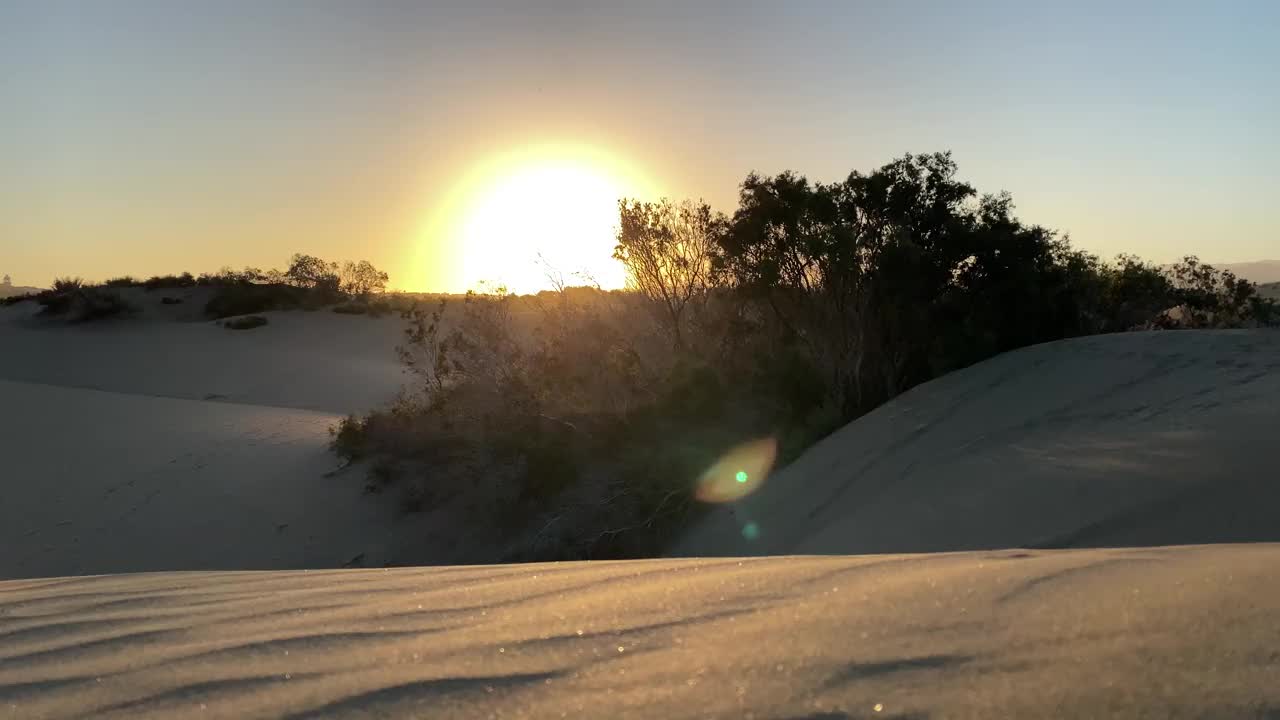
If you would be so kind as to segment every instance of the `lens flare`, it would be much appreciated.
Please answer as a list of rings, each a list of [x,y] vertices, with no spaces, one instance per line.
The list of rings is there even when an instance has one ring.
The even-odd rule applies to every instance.
[[[754,492],[765,480],[776,459],[777,443],[775,438],[768,437],[747,442],[733,448],[703,473],[698,482],[696,497],[703,502],[726,503],[740,499]]]

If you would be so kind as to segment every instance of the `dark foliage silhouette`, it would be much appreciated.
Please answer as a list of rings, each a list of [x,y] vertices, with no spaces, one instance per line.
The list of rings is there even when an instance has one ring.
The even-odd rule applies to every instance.
[[[982,194],[961,179],[949,153],[905,157],[831,184],[815,183],[795,173],[745,178],[733,216],[720,215],[704,204],[620,202],[616,258],[625,264],[633,293],[562,287],[522,299],[497,291],[410,309],[401,357],[415,382],[393,408],[343,420],[334,430],[333,449],[347,461],[370,460],[372,488],[400,486],[405,508],[471,515],[489,528],[505,559],[625,557],[658,553],[671,532],[695,516],[694,479],[728,449],[748,439],[772,435],[785,462],[840,425],[933,377],[1024,345],[1095,333],[1157,328],[1253,326],[1277,322],[1276,306],[1251,285],[1190,258],[1164,269],[1125,255],[1110,263],[1072,248],[1067,237],[1018,219],[1008,194]],[[337,266],[299,255],[287,273],[299,287],[327,287],[338,277]]]

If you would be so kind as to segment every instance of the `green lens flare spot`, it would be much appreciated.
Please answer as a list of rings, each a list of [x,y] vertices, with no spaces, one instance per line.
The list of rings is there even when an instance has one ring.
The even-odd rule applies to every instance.
[[[754,540],[758,538],[760,533],[758,525],[752,521],[746,525],[742,530],[743,537],[748,540]]]
[[[741,484],[742,483],[746,483],[748,480],[748,474],[744,471],[738,471],[735,476],[736,481]]]

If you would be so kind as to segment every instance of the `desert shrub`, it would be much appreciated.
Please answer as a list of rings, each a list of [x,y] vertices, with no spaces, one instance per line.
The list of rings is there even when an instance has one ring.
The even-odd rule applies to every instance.
[[[115,288],[125,288],[142,286],[142,282],[130,276],[120,277],[109,279],[102,283],[102,287]]]
[[[195,284],[199,286],[208,286],[219,287],[239,285],[250,285],[262,283],[270,284],[283,282],[283,276],[277,271],[263,271],[257,268],[247,267],[239,272],[229,267],[224,267],[216,273],[204,273],[195,279]]]
[[[335,425],[330,427],[329,431],[331,436],[330,447],[333,452],[346,462],[353,462],[363,459],[367,453],[368,443],[368,434],[367,429],[369,420],[355,415],[350,415],[343,418]]]
[[[212,319],[216,319],[277,310],[297,309],[314,303],[306,290],[286,285],[250,284],[222,285],[207,302],[205,308],[205,314]]]
[[[365,460],[393,468],[406,503],[420,509],[451,508],[450,515],[471,517],[475,526],[488,528],[504,559],[632,556],[655,552],[675,521],[694,511],[695,478],[723,452],[769,425],[711,364],[672,354],[670,327],[644,296],[564,289],[535,298],[517,298],[504,292],[474,293],[461,302],[417,306],[405,314],[409,322],[400,356],[415,379],[410,391],[394,408],[344,420],[333,429],[333,450],[345,460]]]
[[[340,266],[313,256],[298,254],[293,257],[286,271],[247,268],[238,272],[227,267],[215,274],[204,274],[192,281],[198,285],[216,288],[216,292],[206,305],[206,316],[215,319],[265,311],[294,309],[313,310],[346,300],[336,311],[340,313],[380,315],[390,311],[390,304],[372,298],[385,288],[387,276],[366,261],[347,264],[345,280]],[[178,280],[185,282],[189,275]]]
[[[43,307],[42,314],[51,317],[58,317],[74,323],[97,321],[126,315],[135,311],[134,307],[114,292],[100,288],[77,286],[73,284],[63,284],[64,290],[54,290],[39,294],[36,299]]]
[[[184,273],[180,275],[154,276],[142,282],[142,286],[149,291],[159,289],[172,289],[193,287],[197,285],[197,281],[195,277],[189,273]]]
[[[54,281],[51,289],[53,293],[64,293],[79,290],[84,286],[84,281],[78,277],[67,277],[63,278],[58,278]]]
[[[253,315],[238,317],[227,320],[222,323],[224,328],[232,330],[249,330],[264,326],[269,324],[269,320],[263,316]]]
[[[183,300],[180,298],[170,297],[166,296],[161,298],[161,304],[166,305],[175,305],[182,304]]]

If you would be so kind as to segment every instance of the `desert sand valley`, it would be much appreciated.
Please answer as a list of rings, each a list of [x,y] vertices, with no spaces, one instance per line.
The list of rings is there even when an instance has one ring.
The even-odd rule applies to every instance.
[[[921,718],[926,717],[1270,717],[1280,709],[1276,647],[1280,647],[1280,555],[1273,445],[1280,422],[1280,334],[1266,330],[1148,332],[1089,337],[1023,348],[921,385],[829,437],[736,504],[719,508],[671,545],[669,560],[382,569],[416,538],[414,525],[361,493],[326,449],[332,422],[388,401],[404,378],[393,352],[403,321],[299,311],[271,313],[269,326],[239,333],[181,316],[181,305],[154,308],[127,320],[91,326],[39,324],[29,303],[0,310],[0,421],[6,494],[0,520],[0,717],[260,716]]]

